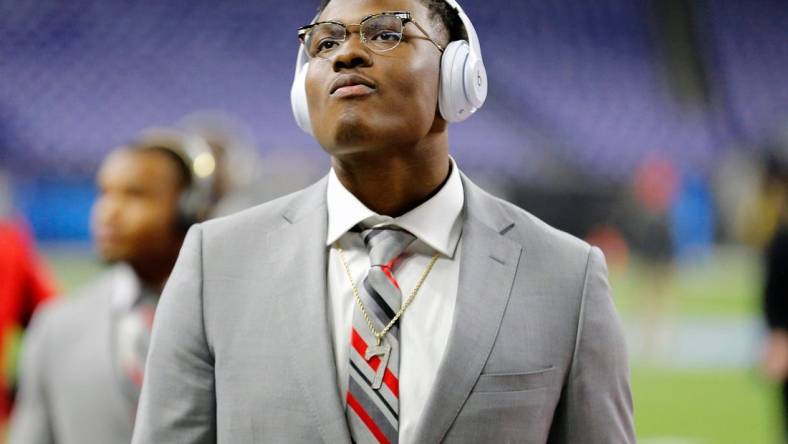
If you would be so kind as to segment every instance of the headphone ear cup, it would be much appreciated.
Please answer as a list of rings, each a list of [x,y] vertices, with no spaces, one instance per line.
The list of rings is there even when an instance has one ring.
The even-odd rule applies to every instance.
[[[468,103],[465,93],[465,65],[469,55],[469,47],[466,41],[452,41],[445,49],[441,61],[441,80],[439,95],[439,109],[444,119],[449,122],[458,122],[464,120],[472,114],[472,110]]]
[[[469,55],[464,67],[464,91],[466,100],[468,104],[472,109],[469,114],[473,113],[483,105],[486,99],[488,90],[488,86],[486,70],[483,64],[472,51]]]
[[[212,196],[213,188],[203,188],[194,186],[184,189],[178,199],[176,221],[177,227],[185,232],[194,224],[203,221],[210,216],[210,213],[217,200]]]
[[[182,191],[179,197],[176,209],[176,218],[175,223],[177,231],[185,233],[192,225],[198,221],[192,203],[194,200],[192,196],[191,190],[187,188]]]
[[[308,62],[298,66],[291,89],[291,105],[293,114],[297,124],[302,130],[309,134],[312,134],[312,129],[306,93],[306,75],[308,71],[309,64]]]
[[[179,229],[185,232],[194,224],[201,222],[210,217],[212,211],[219,200],[219,196],[215,196],[214,182],[209,182],[193,183],[182,191],[179,197],[177,204],[176,224]],[[208,179],[193,176],[193,180],[200,181],[205,181]]]

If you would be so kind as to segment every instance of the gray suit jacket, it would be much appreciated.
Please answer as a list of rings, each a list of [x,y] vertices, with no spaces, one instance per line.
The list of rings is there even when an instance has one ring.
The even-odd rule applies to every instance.
[[[97,444],[128,443],[131,438],[135,410],[133,404],[123,391],[112,358],[112,319],[111,298],[114,288],[114,275],[111,271],[101,275],[97,280],[76,294],[49,304],[37,313],[25,338],[20,375],[20,387],[10,429],[10,444]]]
[[[326,179],[306,189],[235,215],[192,227],[158,307],[133,443],[208,443],[351,442],[337,385],[327,311]],[[522,210],[484,192],[463,176],[465,203],[460,281],[451,335],[417,432],[417,442],[634,443],[632,408],[625,345],[608,287],[604,258],[599,250],[552,228]]]

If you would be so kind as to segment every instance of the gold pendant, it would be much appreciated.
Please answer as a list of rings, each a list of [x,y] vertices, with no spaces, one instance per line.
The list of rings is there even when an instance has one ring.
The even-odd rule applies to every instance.
[[[372,382],[372,389],[378,390],[382,387],[383,379],[390,356],[391,348],[390,344],[384,343],[382,345],[370,346],[367,349],[365,353],[365,360],[369,361],[373,356],[380,356],[380,361],[374,378]]]

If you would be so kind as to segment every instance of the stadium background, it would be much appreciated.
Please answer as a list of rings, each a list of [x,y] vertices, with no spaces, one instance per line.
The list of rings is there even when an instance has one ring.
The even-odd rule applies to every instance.
[[[638,436],[643,443],[775,443],[779,432],[776,389],[760,378],[756,367],[763,329],[759,314],[760,249],[774,226],[768,193],[761,186],[765,161],[788,132],[788,7],[783,0],[599,0],[516,1],[463,2],[479,33],[491,87],[486,105],[476,116],[451,128],[451,150],[459,164],[471,177],[555,225],[603,246],[609,258],[616,302],[625,320],[631,353]],[[298,130],[290,114],[289,95],[297,46],[295,29],[312,18],[317,2],[172,0],[168,2],[101,0],[15,2],[0,0],[0,167],[7,172],[17,210],[24,215],[65,291],[82,284],[101,267],[92,257],[87,219],[95,191],[92,178],[103,155],[145,127],[171,124],[195,110],[218,110],[231,114],[250,129],[260,164],[261,199],[295,189],[324,174],[329,159],[310,137]]]

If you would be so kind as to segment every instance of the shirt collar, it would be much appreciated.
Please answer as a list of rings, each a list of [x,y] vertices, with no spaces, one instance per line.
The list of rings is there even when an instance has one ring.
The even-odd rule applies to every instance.
[[[124,263],[113,266],[113,282],[112,305],[115,310],[119,312],[124,312],[129,310],[134,306],[138,299],[141,292],[141,285],[134,272],[131,267]]]
[[[121,313],[130,311],[137,305],[145,300],[156,301],[158,297],[155,291],[143,285],[132,268],[128,264],[122,263],[113,267],[112,276],[114,288],[112,295],[112,306],[115,311]]]
[[[427,245],[444,255],[451,257],[453,256],[461,234],[462,222],[460,217],[464,203],[464,195],[462,183],[454,159],[450,158],[451,164],[451,172],[449,178],[439,191],[427,201],[403,215],[396,218],[380,215],[369,209],[342,185],[332,167],[329,175],[327,189],[328,226],[327,245],[331,245],[350,229],[361,222],[370,225],[393,225],[406,229]]]

